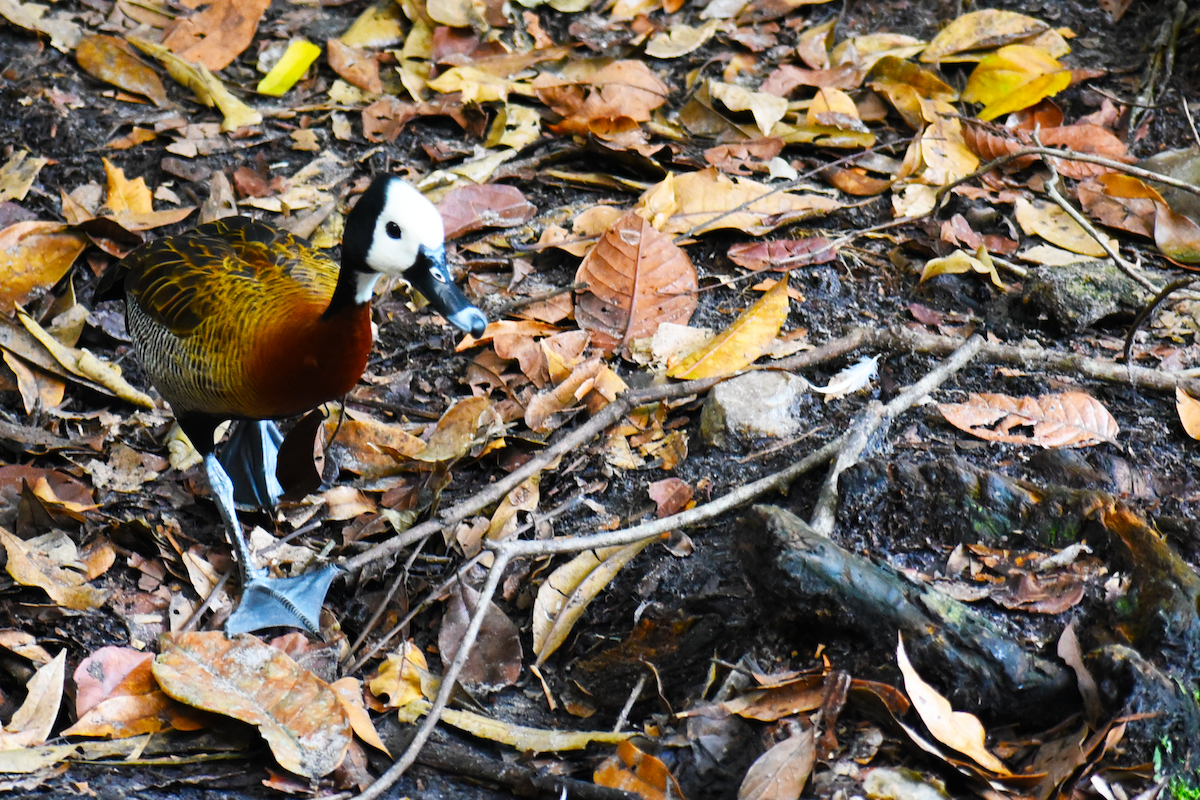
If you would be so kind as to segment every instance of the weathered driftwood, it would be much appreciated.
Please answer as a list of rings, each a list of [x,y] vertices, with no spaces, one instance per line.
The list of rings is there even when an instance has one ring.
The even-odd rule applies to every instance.
[[[768,554],[769,568],[761,574],[769,589],[793,599],[818,602],[841,611],[847,623],[888,653],[894,650],[897,633],[903,634],[910,656],[925,675],[943,678],[936,682],[958,708],[984,714],[994,721],[1059,721],[1080,704],[1073,674],[1063,666],[1029,651],[1016,635],[1010,634],[976,610],[932,587],[915,582],[887,566],[847,551],[811,529],[803,520],[780,508],[762,505],[753,507],[752,519],[764,541],[758,552]]]

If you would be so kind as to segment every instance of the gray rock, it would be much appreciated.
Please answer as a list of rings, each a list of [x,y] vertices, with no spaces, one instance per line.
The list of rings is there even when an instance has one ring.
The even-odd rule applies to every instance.
[[[1064,266],[1042,267],[1032,271],[1026,283],[1023,298],[1025,302],[1054,321],[1066,332],[1078,331],[1113,313],[1137,311],[1150,300],[1150,294],[1106,259],[1090,261],[1083,261]]]
[[[732,440],[749,441],[762,438],[777,438],[796,434],[800,428],[800,423],[795,414],[799,398],[808,388],[803,379],[789,373],[774,371],[754,371],[721,383],[711,390],[704,405],[701,417],[701,434],[707,444],[724,449]]]

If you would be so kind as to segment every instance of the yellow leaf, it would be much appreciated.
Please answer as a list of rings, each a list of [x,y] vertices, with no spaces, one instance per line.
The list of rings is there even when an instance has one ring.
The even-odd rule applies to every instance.
[[[725,330],[704,346],[683,359],[667,373],[670,377],[685,380],[729,376],[748,366],[765,352],[777,335],[787,317],[789,306],[786,275],[744,312]]]
[[[303,39],[291,41],[284,54],[258,84],[257,93],[279,97],[290,90],[305,73],[322,52],[320,46]]]
[[[340,38],[343,43],[354,47],[371,48],[388,47],[399,43],[403,37],[402,17],[400,4],[395,2],[376,3],[366,9]]]
[[[977,257],[973,257],[962,250],[957,250],[949,256],[929,260],[926,264],[920,279],[922,283],[930,278],[943,274],[960,274],[972,271],[976,273],[988,276],[995,285],[1001,289],[1006,288],[999,276],[985,248],[981,247]]]
[[[616,733],[605,731],[569,731],[540,729],[517,725],[489,718],[476,713],[447,708],[443,711],[441,721],[475,736],[513,747],[523,752],[535,753],[585,749],[592,743],[618,743],[633,737],[636,733]],[[411,713],[401,719],[412,719],[411,714],[423,715],[428,712],[431,704],[426,701],[416,701],[406,710]]]
[[[921,55],[920,60],[925,63],[941,63],[979,60],[979,54],[971,52],[1025,40],[1049,29],[1049,24],[1035,18],[1013,12],[993,9],[986,9],[961,15],[943,28]]]
[[[630,545],[590,550],[580,554],[554,570],[538,591],[533,610],[533,645],[539,667],[565,641],[576,622],[599,592],[608,584],[621,568],[653,541],[652,537]]]
[[[1003,776],[1010,774],[1006,766],[985,747],[986,732],[978,718],[968,713],[954,711],[948,701],[921,678],[908,659],[901,635],[897,649],[897,661],[905,681],[905,687],[916,710],[929,731],[942,743],[971,758],[982,767]]]
[[[7,554],[6,572],[20,585],[41,587],[55,603],[74,610],[87,610],[100,607],[106,596],[104,592],[86,584],[86,579],[76,553],[64,550],[60,558],[53,557],[41,548],[31,547],[31,543],[21,539],[0,527],[0,541]]]
[[[1040,200],[1031,202],[1023,198],[1017,198],[1015,205],[1015,217],[1022,230],[1027,234],[1039,236],[1053,244],[1070,251],[1083,255],[1099,257],[1105,256],[1107,252],[1098,241],[1057,205]]]
[[[368,688],[377,697],[386,697],[388,707],[402,708],[416,701],[430,698],[436,695],[436,689],[432,686],[428,665],[423,653],[411,642],[405,642],[398,653],[389,654],[375,677],[368,681]]]
[[[1040,49],[1025,45],[1011,45],[1000,49],[982,59],[973,72],[962,95],[962,101],[983,103],[985,107],[979,114],[980,119],[987,121],[1007,113],[1029,107],[1043,99],[1058,93],[1070,85],[1070,74],[1053,58]]]
[[[175,80],[190,90],[202,104],[217,108],[224,115],[221,130],[226,132],[262,123],[262,116],[230,93],[221,82],[204,66],[186,61],[162,46],[134,36],[128,36],[127,40],[142,51],[160,61]]]

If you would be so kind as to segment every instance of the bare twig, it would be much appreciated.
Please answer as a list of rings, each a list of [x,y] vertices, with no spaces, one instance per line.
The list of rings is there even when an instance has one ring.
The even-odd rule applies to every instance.
[[[845,444],[831,466],[819,496],[810,524],[815,531],[827,537],[833,532],[838,498],[838,479],[841,473],[856,463],[881,428],[886,432],[895,418],[918,402],[956,373],[980,352],[985,342],[982,336],[974,335],[963,344],[950,357],[914,384],[903,391],[885,405],[874,404],[863,411],[845,438]]]
[[[1116,266],[1130,278],[1152,292],[1157,293],[1162,289],[1122,257],[1110,239],[1102,234],[1059,192],[1058,187],[1060,179],[1058,171],[1050,159],[1044,162],[1051,174],[1050,180],[1045,183],[1044,190],[1048,197],[1055,203],[1093,239],[1099,244]],[[1034,132],[1035,141],[1038,135]]]

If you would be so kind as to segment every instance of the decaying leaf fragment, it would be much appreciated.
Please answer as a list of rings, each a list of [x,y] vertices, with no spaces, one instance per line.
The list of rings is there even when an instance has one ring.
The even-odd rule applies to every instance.
[[[1034,444],[1044,448],[1089,446],[1104,441],[1113,441],[1120,430],[1115,420],[1100,402],[1084,392],[1074,391],[1041,396],[1017,398],[995,393],[971,393],[966,403],[938,405],[939,410],[948,421],[961,430],[986,440],[1019,444]],[[1033,427],[1029,436],[1009,432],[1016,427]]]
[[[697,273],[686,253],[634,211],[630,211],[617,220],[583,260],[576,274],[575,281],[586,285],[576,296],[575,314],[580,327],[592,333],[592,343],[609,354],[618,348],[627,359],[631,340],[652,335],[661,323],[687,324],[697,304],[696,291],[698,287]]]
[[[333,771],[340,763],[350,743],[353,729],[334,690],[280,650],[244,633],[231,639],[219,632],[165,634],[160,641],[162,650],[153,663],[153,675],[168,695],[188,705],[232,717],[257,727],[281,766],[305,777],[321,777]]]

